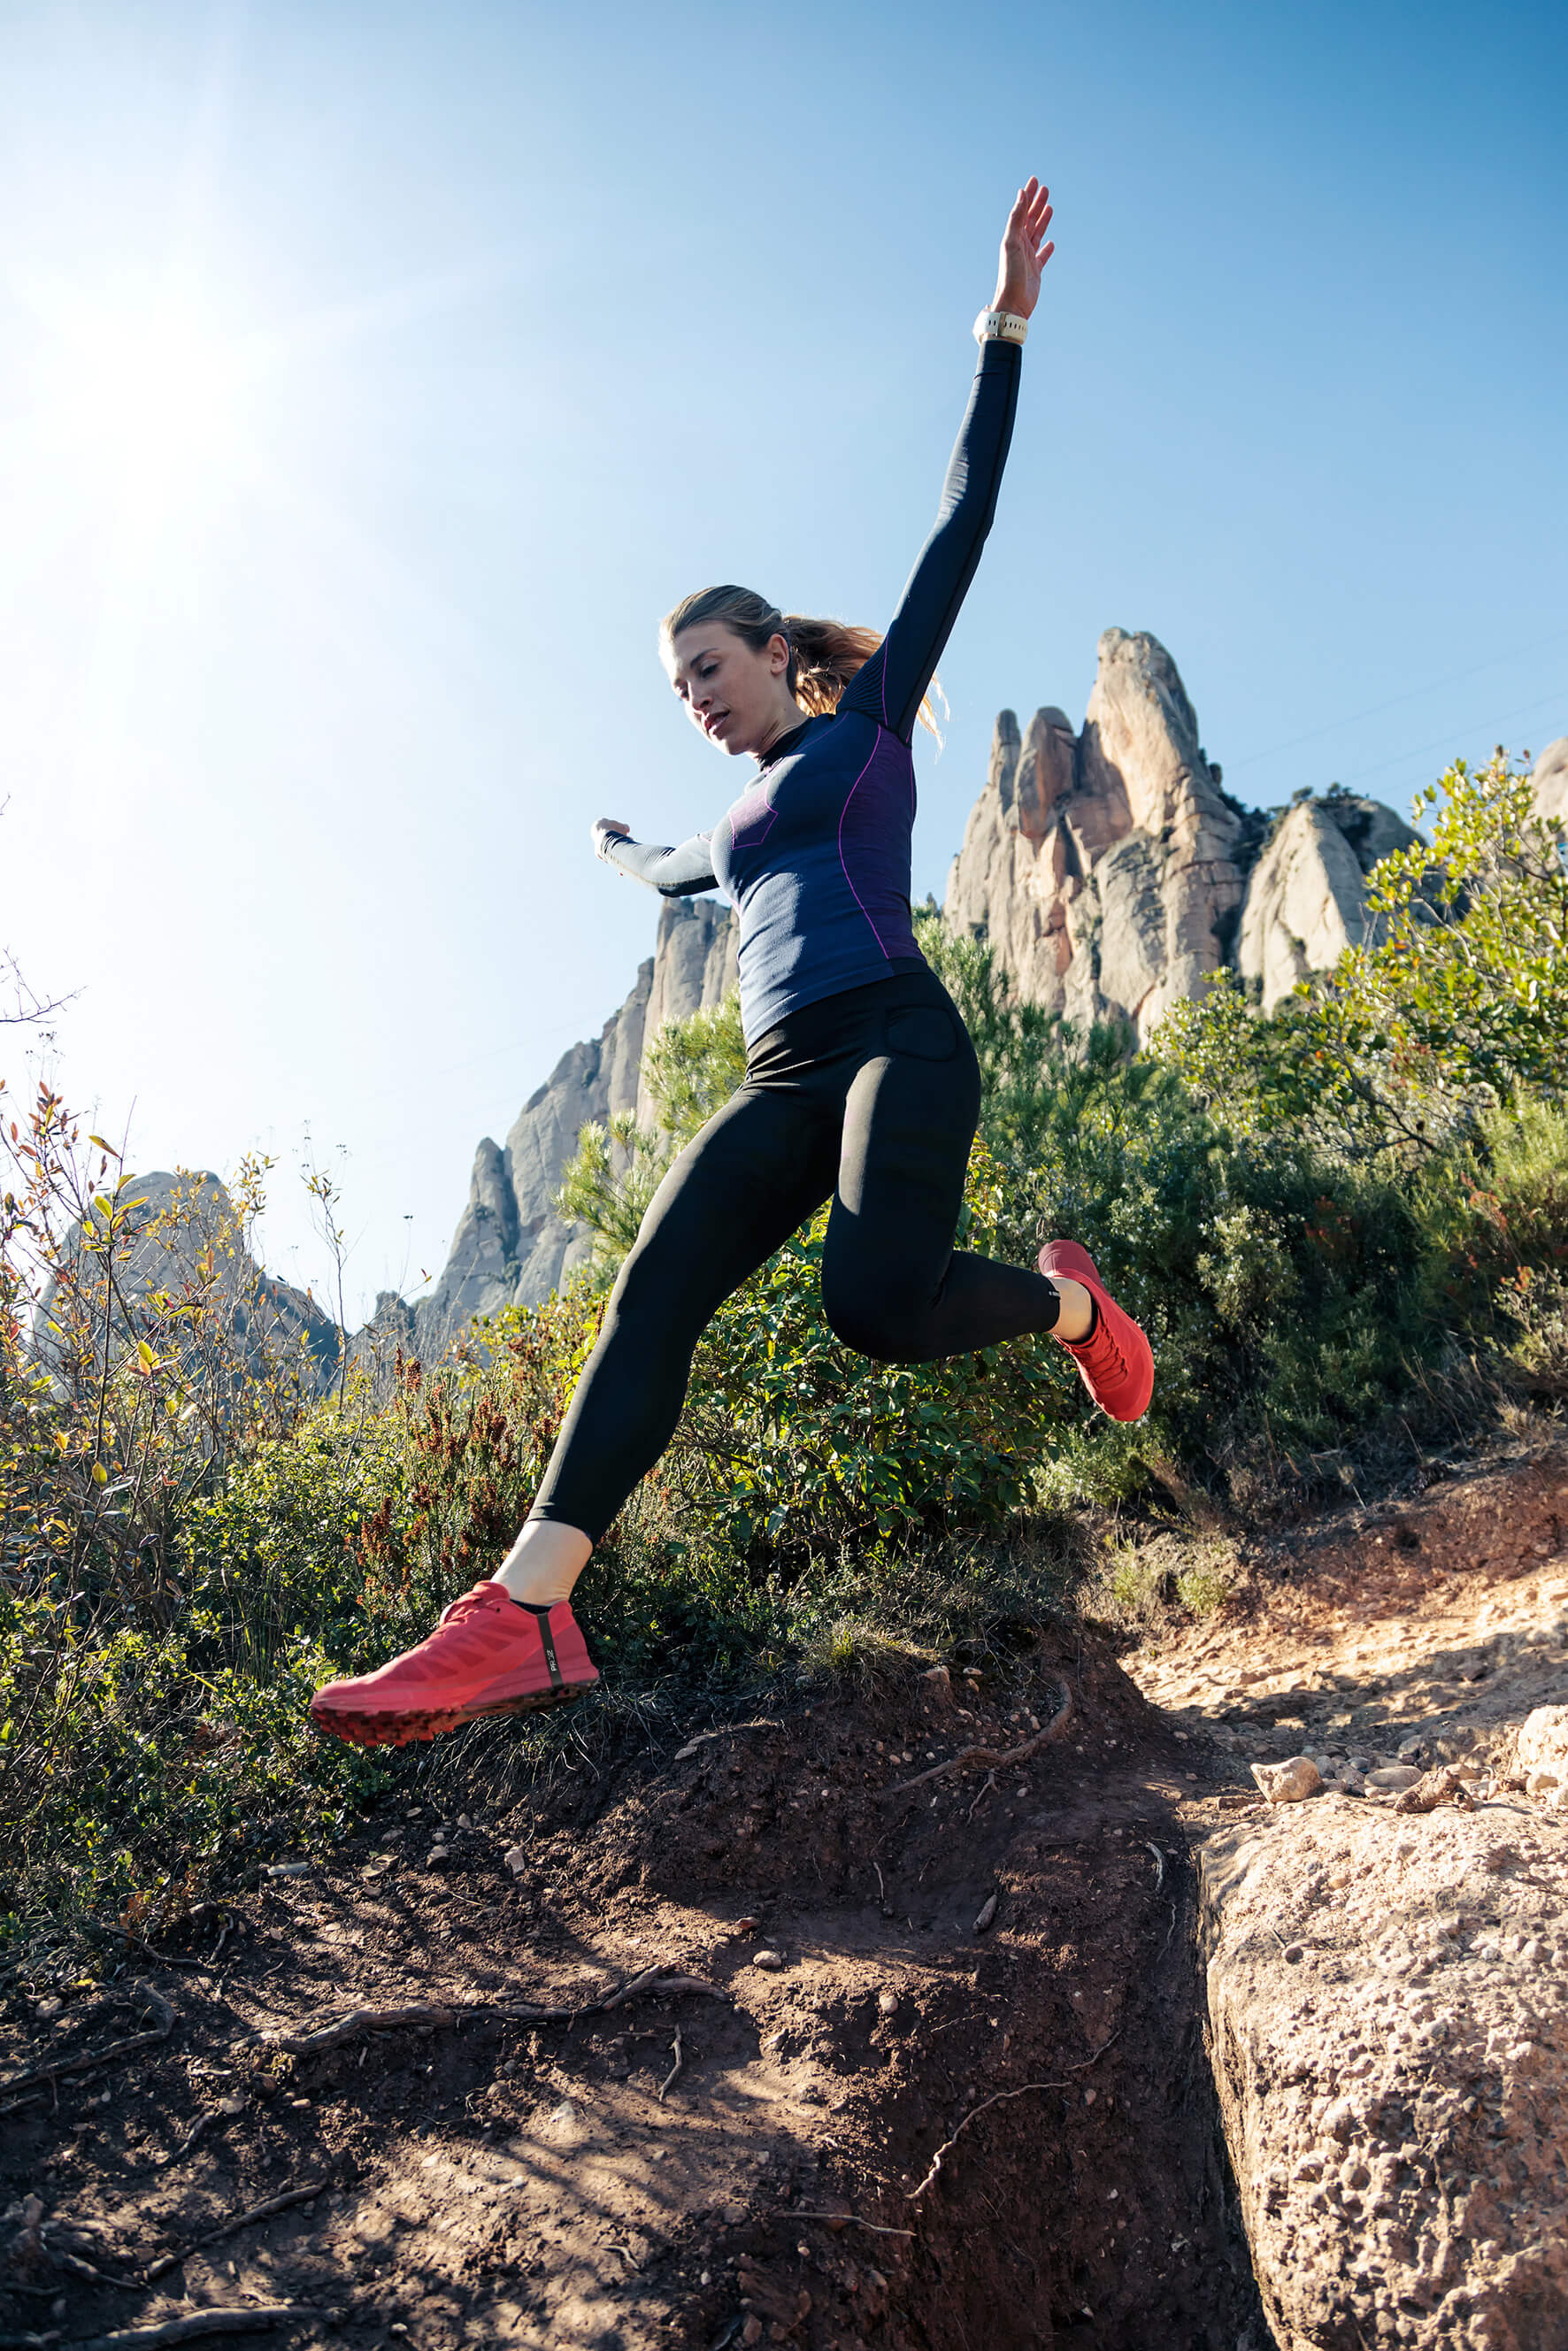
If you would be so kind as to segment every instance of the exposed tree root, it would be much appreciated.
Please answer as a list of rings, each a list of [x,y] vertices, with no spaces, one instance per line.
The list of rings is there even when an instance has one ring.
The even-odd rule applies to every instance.
[[[909,2192],[909,2200],[915,2201],[934,2184],[943,2167],[944,2158],[951,2150],[961,2135],[977,2117],[994,2105],[1030,2093],[1061,2090],[1068,2087],[1068,2080],[1024,2084],[1014,2089],[998,2092],[977,2105],[965,2116],[950,2137],[936,2151],[927,2173],[915,2189]],[[1067,2070],[1069,2078],[1092,2066],[1119,2036],[1113,2032],[1090,2058]]]
[[[1072,1721],[1074,1708],[1071,1687],[1064,1684],[1061,1703],[1049,1722],[1036,1734],[1012,1750],[1003,1750],[977,1745],[960,1750],[956,1754],[906,1781],[880,1792],[881,1800],[885,1801],[910,1792],[947,1772],[977,1764],[995,1770],[1018,1766],[1062,1736]]]
[[[148,2347],[181,2342],[210,2334],[260,2331],[306,2319],[324,2317],[329,2314],[317,2305],[286,2304],[210,2308],[158,2325],[118,2331],[73,2345],[73,2351],[148,2351]]]
[[[270,2028],[256,2037],[261,2045],[296,2056],[314,2055],[373,2034],[405,2028],[441,2028],[490,2016],[533,2023],[570,2021],[587,2015],[610,2012],[641,1993],[696,1994],[725,2001],[729,1995],[703,1980],[655,1967],[646,1970],[606,1998],[571,2007],[488,2001],[458,2006],[427,2002],[407,2003],[395,2008],[354,2010],[332,2023],[305,2033]]]

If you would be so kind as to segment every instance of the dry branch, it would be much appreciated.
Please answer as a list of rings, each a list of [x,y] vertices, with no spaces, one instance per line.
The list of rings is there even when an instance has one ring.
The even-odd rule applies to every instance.
[[[308,2200],[321,2193],[328,2182],[319,2180],[274,2197],[244,2210],[196,2240],[179,2252],[162,2257],[144,2269],[141,2282],[148,2285],[181,2264],[193,2253],[254,2222]]]
[[[160,2325],[122,2330],[74,2344],[71,2351],[147,2351],[147,2347],[176,2343],[214,2333],[260,2331],[298,2320],[320,2318],[329,2314],[319,2305],[287,2304],[208,2308]]]
[[[880,1792],[881,1800],[888,1800],[913,1791],[947,1772],[977,1763],[998,1771],[1024,1763],[1044,1746],[1054,1742],[1063,1735],[1072,1720],[1074,1708],[1071,1688],[1064,1683],[1061,1703],[1048,1723],[1036,1734],[1012,1750],[1002,1750],[977,1745],[970,1746],[909,1780]]]
[[[909,2192],[909,2201],[917,2200],[934,2183],[942,2168],[944,2157],[952,2149],[959,2137],[978,2116],[996,2105],[1034,2092],[1047,2092],[1067,2088],[1068,2080],[1058,2082],[1025,2084],[1015,2089],[998,2092],[977,2105],[965,2116],[950,2137],[936,2149],[927,2173],[915,2190]],[[1092,2067],[1118,2037],[1119,2028],[1090,2058],[1068,2069],[1069,2077]]]

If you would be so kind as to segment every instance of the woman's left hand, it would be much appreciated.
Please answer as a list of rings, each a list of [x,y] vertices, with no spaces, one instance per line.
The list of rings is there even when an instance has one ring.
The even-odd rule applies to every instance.
[[[1043,271],[1054,250],[1054,243],[1044,239],[1052,214],[1048,190],[1033,176],[1020,190],[1009,214],[1001,243],[997,289],[992,308],[1030,319],[1038,302]]]

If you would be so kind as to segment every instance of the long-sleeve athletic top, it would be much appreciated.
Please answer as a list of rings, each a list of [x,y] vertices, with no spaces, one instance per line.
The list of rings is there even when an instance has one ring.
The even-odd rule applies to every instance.
[[[790,1013],[812,1002],[924,964],[913,934],[910,897],[911,837],[916,805],[911,740],[918,712],[976,569],[991,524],[1012,430],[1020,371],[1018,345],[986,340],[936,514],[882,645],[851,682],[832,716],[806,718],[761,757],[759,776],[713,830],[670,848],[616,839],[606,846],[606,858],[670,897],[723,888],[740,912],[739,987],[743,1031],[750,1046]]]

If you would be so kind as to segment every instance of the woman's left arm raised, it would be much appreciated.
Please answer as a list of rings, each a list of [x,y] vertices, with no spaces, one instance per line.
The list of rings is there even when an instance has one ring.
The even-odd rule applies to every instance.
[[[1019,193],[1009,212],[1001,242],[995,299],[976,325],[981,339],[980,359],[967,412],[949,464],[936,519],[907,582],[883,645],[843,695],[841,711],[861,710],[908,742],[923,700],[976,569],[992,521],[1011,435],[1019,385],[1022,334],[1039,302],[1043,272],[1055,248],[1047,233],[1053,214],[1049,191],[1033,176]]]

